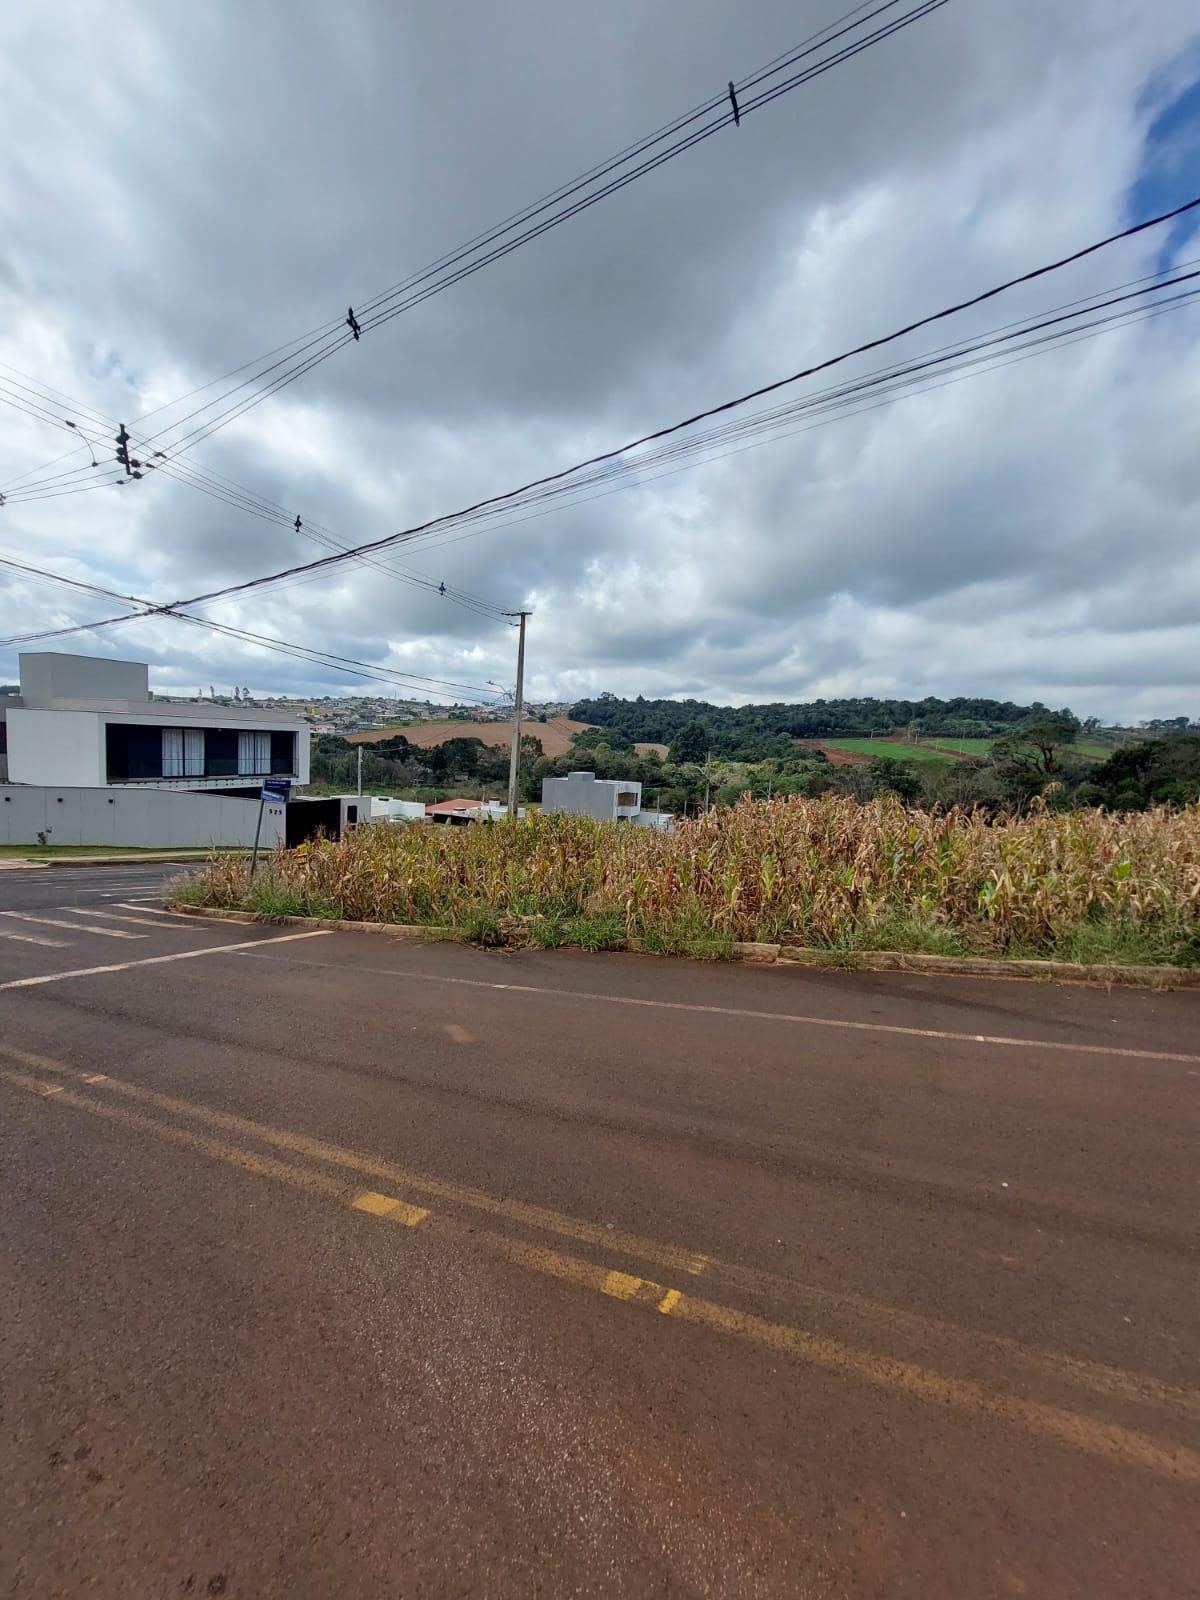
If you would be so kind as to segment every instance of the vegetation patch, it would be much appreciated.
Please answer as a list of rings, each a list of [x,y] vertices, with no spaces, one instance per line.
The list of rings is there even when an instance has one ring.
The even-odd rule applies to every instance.
[[[261,862],[252,884],[243,859],[217,858],[175,892],[181,903],[368,921],[447,926],[478,945],[641,949],[719,958],[740,941],[823,947],[832,953],[879,949],[1165,963],[1200,963],[1200,804],[1115,815],[1096,808],[1057,812],[1039,800],[1023,815],[994,818],[982,810],[916,811],[889,797],[860,803],[842,794],[740,801],[683,822],[672,833],[537,812],[523,820],[453,829],[383,825],[355,830],[338,842],[318,841],[305,858],[281,848]]]
[[[862,738],[830,739],[821,742],[827,747],[884,759],[948,763],[956,758],[946,750],[923,745],[896,740]],[[969,741],[973,743],[990,744],[990,741]]]

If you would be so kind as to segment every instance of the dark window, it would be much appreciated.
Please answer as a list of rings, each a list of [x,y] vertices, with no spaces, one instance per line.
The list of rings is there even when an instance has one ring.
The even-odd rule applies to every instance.
[[[205,774],[210,777],[232,777],[238,775],[238,736],[236,732],[222,729],[206,729],[205,734]]]
[[[288,732],[245,734],[235,730],[215,728],[165,730],[160,726],[109,723],[106,728],[107,775],[110,783],[167,777],[190,778],[232,778],[273,774],[290,775],[295,771],[295,734]],[[3,739],[4,724],[0,722],[0,754],[4,751]],[[164,772],[164,748],[169,762]],[[164,742],[164,730],[170,735]]]
[[[0,720],[0,755],[7,755],[7,725],[6,720]]]
[[[141,779],[153,779],[162,777],[162,731],[160,727],[109,723],[106,728],[107,779],[113,782]]]

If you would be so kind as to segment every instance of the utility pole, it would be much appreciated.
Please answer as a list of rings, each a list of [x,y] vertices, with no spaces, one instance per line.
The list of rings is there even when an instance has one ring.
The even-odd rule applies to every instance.
[[[519,631],[517,669],[514,704],[512,742],[510,760],[508,799],[508,810],[510,817],[516,818],[518,810],[518,787],[521,729],[523,705],[523,685],[526,621],[529,613],[523,611],[513,614],[519,618]]]
[[[363,751],[361,743],[357,750],[357,794],[360,798],[362,794],[362,765]]]

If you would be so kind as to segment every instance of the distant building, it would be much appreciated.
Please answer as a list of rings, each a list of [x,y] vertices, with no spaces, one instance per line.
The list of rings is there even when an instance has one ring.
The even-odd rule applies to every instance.
[[[543,780],[542,811],[548,813],[563,813],[586,816],[602,821],[625,820],[638,826],[670,828],[672,822],[669,813],[642,810],[642,785],[639,781],[598,779],[592,771],[575,771],[564,777],[548,777]]]
[[[507,815],[507,804],[501,801],[492,799],[454,798],[425,805],[426,820],[432,823],[459,825],[486,820],[498,820]],[[525,816],[524,808],[518,808],[518,817]]]

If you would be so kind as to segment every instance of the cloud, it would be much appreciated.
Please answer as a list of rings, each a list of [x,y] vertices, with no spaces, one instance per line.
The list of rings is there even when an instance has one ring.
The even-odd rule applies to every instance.
[[[464,505],[846,347],[1120,227],[1134,214],[1200,189],[1189,106],[1200,67],[1191,6],[1092,0],[1064,9],[953,3],[368,336],[197,448],[194,460],[355,543]],[[0,127],[11,155],[0,183],[0,360],[110,417],[131,420],[365,299],[795,42],[795,9],[775,0],[753,7],[618,4],[577,12],[530,0],[485,15],[458,0],[406,14],[381,3],[339,10],[297,0],[287,15],[231,5],[159,9],[78,1],[53,13],[20,2],[0,21]],[[976,693],[1042,700],[1109,717],[1199,713],[1200,578],[1193,549],[1200,474],[1192,433],[1200,380],[1194,308],[611,492],[399,550],[387,560],[503,605],[534,604],[527,675],[535,698],[616,690],[740,701],[860,693]],[[0,550],[124,592],[172,600],[311,558],[319,547],[182,483],[162,480],[3,508]],[[374,568],[350,564],[323,578],[222,603],[210,614],[234,625],[443,679],[512,681],[512,632]],[[355,687],[352,679],[158,619],[82,638],[74,649],[148,656],[163,686],[216,681],[307,693]],[[896,360],[1152,271],[1166,241],[1147,236],[895,348]],[[0,571],[0,611],[16,633],[110,614],[113,606]],[[68,430],[3,410],[0,485],[70,445]]]

